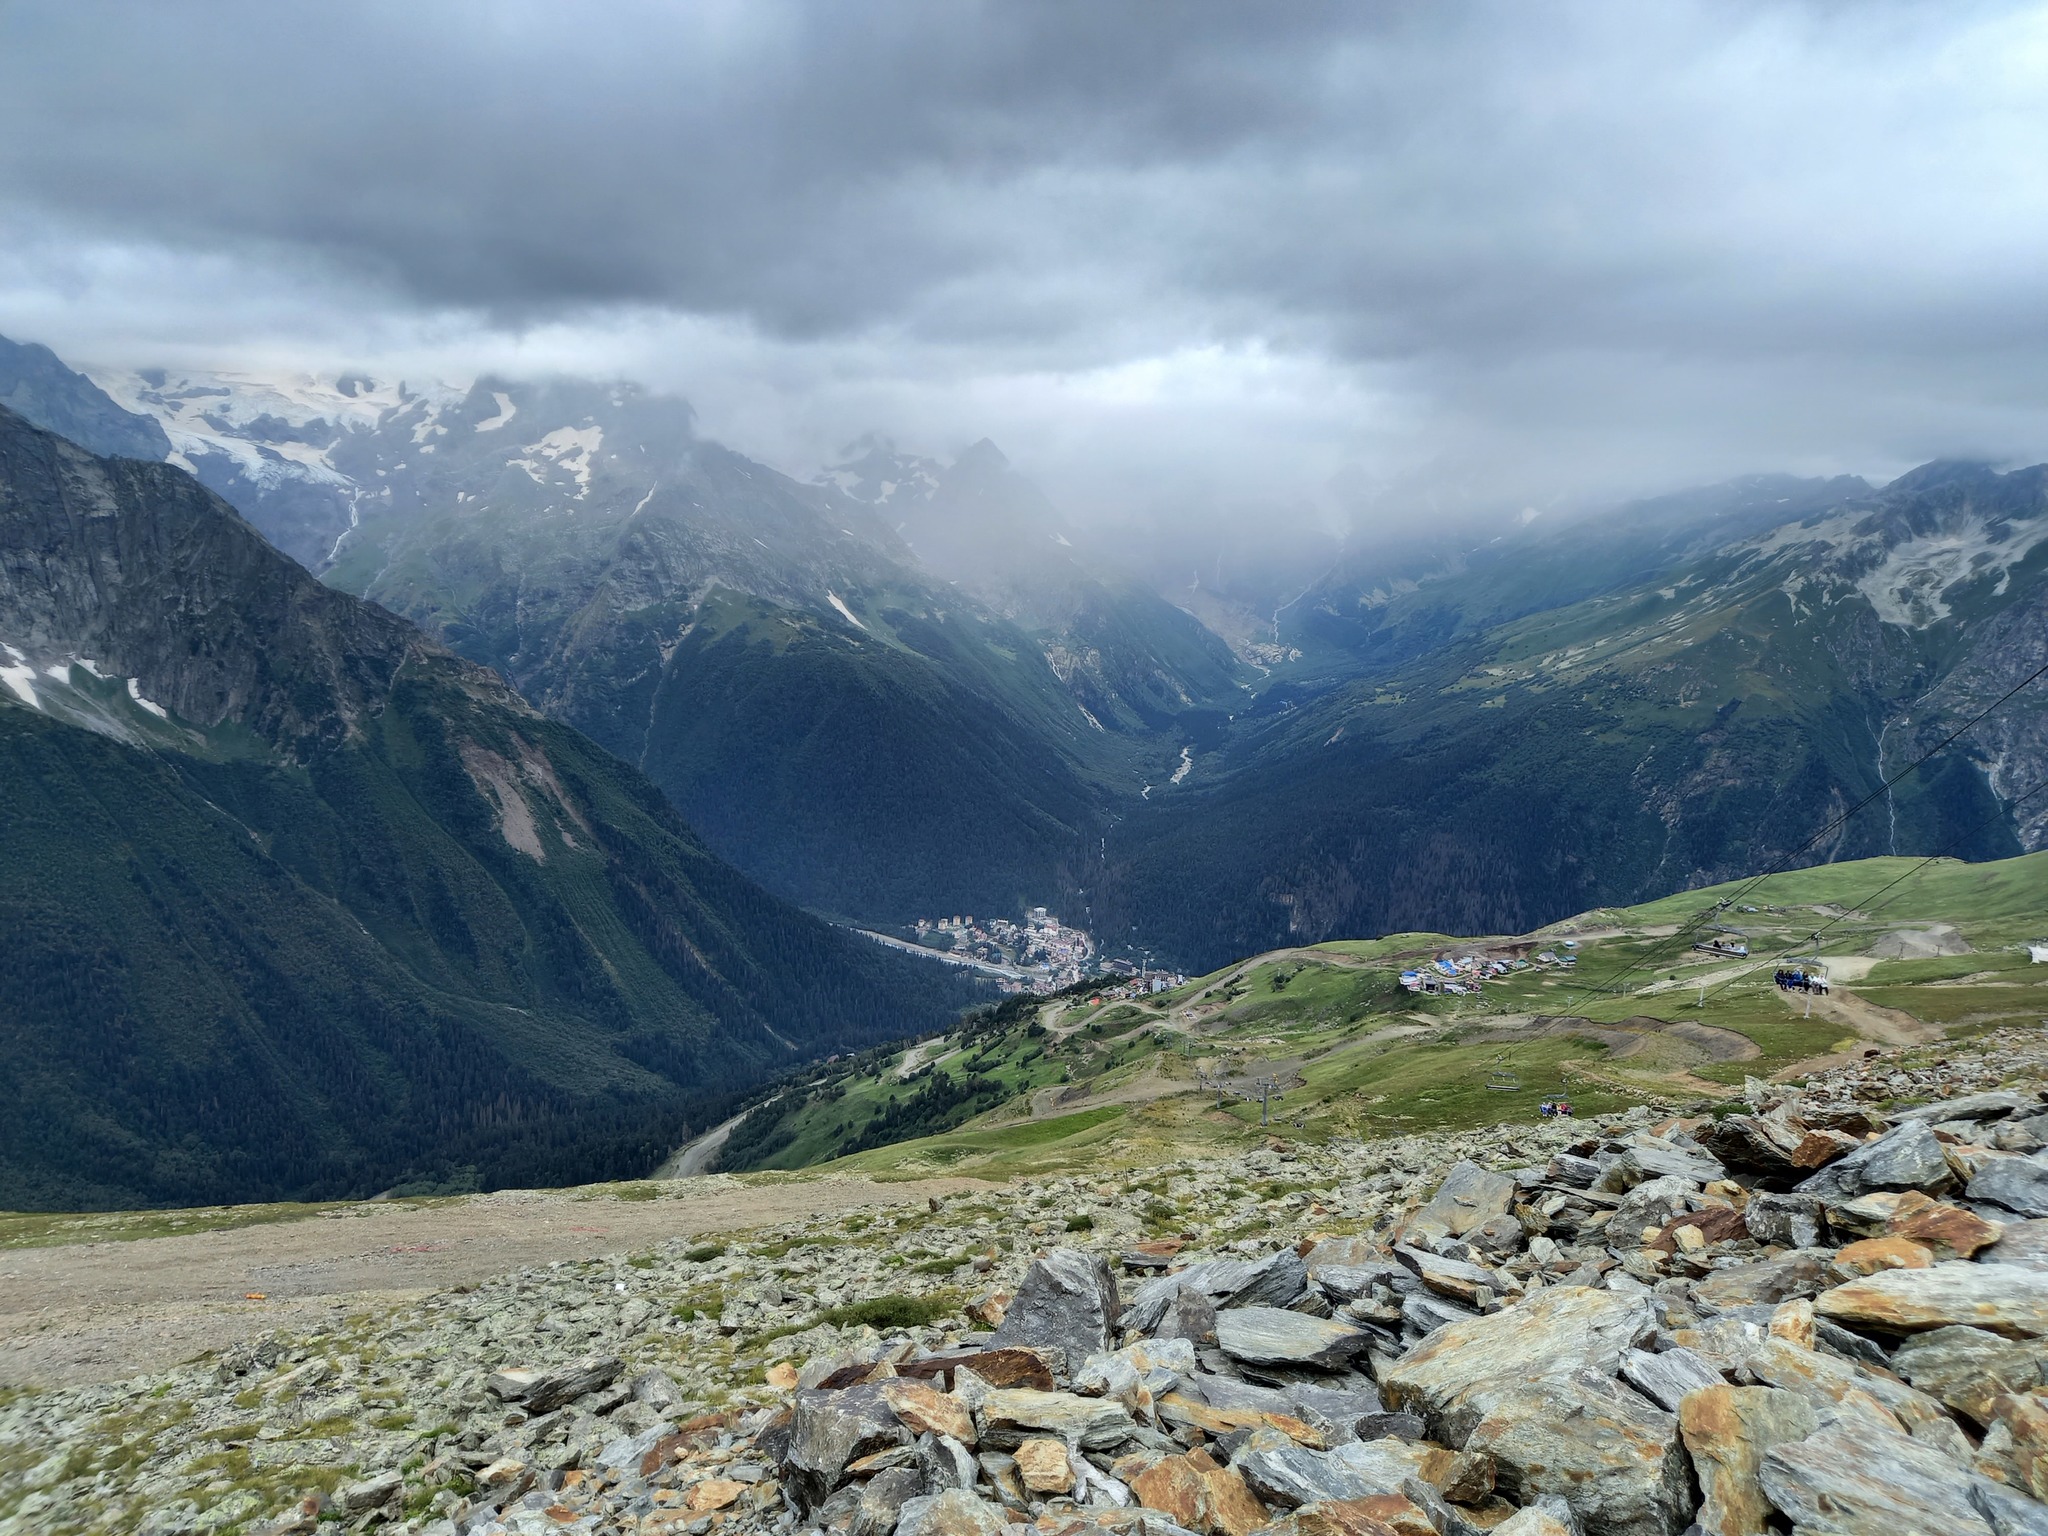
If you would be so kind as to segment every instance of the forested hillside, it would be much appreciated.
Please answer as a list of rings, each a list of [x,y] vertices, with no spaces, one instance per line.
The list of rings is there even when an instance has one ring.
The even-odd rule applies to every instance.
[[[319,585],[177,468],[94,457],[0,410],[0,769],[11,789],[0,806],[0,1075],[11,1101],[0,1121],[0,1206],[16,1209],[362,1195],[384,1188],[556,1183],[645,1172],[720,1095],[806,1056],[938,1026],[973,994],[952,972],[890,953],[790,908],[711,855],[646,779],[381,609]]]

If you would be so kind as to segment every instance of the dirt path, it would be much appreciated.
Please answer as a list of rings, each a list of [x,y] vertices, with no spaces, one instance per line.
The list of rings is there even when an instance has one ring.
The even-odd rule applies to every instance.
[[[642,1251],[673,1237],[732,1231],[880,1205],[921,1204],[927,1197],[989,1187],[980,1180],[948,1178],[884,1184],[846,1177],[751,1185],[715,1176],[665,1186],[662,1199],[633,1201],[574,1191],[508,1191],[426,1208],[366,1205],[299,1221],[129,1241],[0,1250],[0,1386],[118,1379],[165,1367],[271,1329],[326,1326],[348,1314],[397,1306],[429,1292],[546,1261]]]
[[[657,1180],[671,1180],[695,1177],[705,1174],[735,1128],[752,1110],[747,1110],[710,1129],[678,1150],[650,1176]]]
[[[1929,1043],[1942,1037],[1942,1026],[1925,1022],[1908,1013],[1871,1003],[1838,986],[1827,996],[1812,996],[1813,1012],[1849,1027],[1864,1037],[1889,1045],[1915,1045]],[[1788,1005],[1803,1013],[1807,995],[1784,993]]]

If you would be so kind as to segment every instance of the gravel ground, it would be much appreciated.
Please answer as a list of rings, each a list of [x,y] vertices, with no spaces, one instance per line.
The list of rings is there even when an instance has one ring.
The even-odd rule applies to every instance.
[[[666,1185],[657,1200],[630,1200],[575,1191],[504,1191],[428,1208],[365,1205],[307,1220],[148,1239],[0,1251],[0,1385],[63,1385],[114,1380],[157,1370],[272,1330],[325,1326],[346,1315],[387,1310],[426,1294],[532,1265],[640,1250],[679,1236],[735,1230],[870,1207],[899,1206],[982,1186],[978,1180],[946,1179],[880,1184],[858,1178],[758,1184],[711,1177]]]

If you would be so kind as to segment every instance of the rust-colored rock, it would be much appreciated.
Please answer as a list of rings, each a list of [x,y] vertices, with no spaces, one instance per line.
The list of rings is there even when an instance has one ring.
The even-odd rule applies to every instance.
[[[1265,1508],[1235,1471],[1219,1465],[1203,1451],[1197,1450],[1181,1456],[1165,1458],[1135,1477],[1129,1486],[1144,1506],[1161,1512],[1178,1525],[1206,1536],[1248,1536],[1269,1522]]]
[[[902,1363],[898,1369],[901,1376],[938,1381],[942,1389],[951,1390],[953,1383],[952,1373],[958,1367],[965,1367],[987,1385],[1000,1388],[1021,1387],[1043,1391],[1054,1390],[1055,1380],[1044,1358],[1031,1349],[1011,1347]]]
[[[1977,1459],[1977,1470],[1985,1476],[2008,1485],[2037,1500],[2048,1501],[2048,1397],[2033,1393],[2005,1394],[1993,1398],[1989,1406],[1990,1424]]]
[[[1682,1228],[1693,1228],[1706,1245],[1748,1237],[1748,1233],[1742,1212],[1729,1207],[1710,1207],[1703,1210],[1684,1213],[1666,1225],[1644,1247],[1667,1253],[1675,1251],[1679,1244],[1678,1232]]]
[[[1047,1438],[1033,1438],[1022,1441],[1013,1453],[1019,1476],[1027,1489],[1039,1494],[1055,1494],[1068,1492],[1074,1486],[1075,1474],[1066,1449],[1059,1441]]]
[[[1995,1264],[1951,1261],[1925,1269],[1886,1270],[1836,1287],[1815,1299],[1817,1313],[1848,1325],[1906,1334],[1957,1323],[2011,1336],[2048,1337],[2048,1273]]]
[[[2001,1226],[1962,1208],[1944,1203],[1932,1204],[1894,1223],[1890,1229],[1895,1235],[1921,1244],[1931,1250],[1937,1259],[1969,1259],[1997,1241],[2002,1231]]]
[[[1439,1536],[1438,1528],[1427,1511],[1402,1494],[1388,1493],[1345,1502],[1352,1507],[1351,1516],[1359,1520],[1374,1521],[1396,1536]]]
[[[1367,1511],[1366,1500],[1317,1501],[1286,1514],[1266,1528],[1274,1536],[1401,1536],[1394,1528]]]
[[[971,1415],[960,1400],[913,1379],[897,1378],[883,1384],[881,1390],[883,1399],[904,1425],[914,1433],[931,1433],[948,1436],[970,1447],[976,1445],[976,1431]]]
[[[748,1485],[737,1480],[713,1478],[693,1485],[685,1494],[685,1505],[692,1511],[702,1513],[727,1508],[746,1493]]]
[[[1323,1433],[1296,1417],[1253,1408],[1221,1408],[1206,1404],[1184,1393],[1173,1392],[1163,1395],[1153,1406],[1165,1423],[1198,1428],[1207,1434],[1219,1436],[1241,1429],[1276,1428],[1299,1444],[1318,1450],[1329,1449]]]
[[[1902,1236],[1893,1235],[1859,1240],[1848,1245],[1836,1253],[1829,1265],[1830,1276],[1844,1280],[1894,1269],[1927,1269],[1934,1263],[1934,1254],[1926,1246]]]
[[[1837,1131],[1821,1129],[1809,1131],[1786,1155],[1792,1166],[1802,1169],[1816,1169],[1852,1151],[1861,1144],[1860,1139]]]
[[[1679,1427],[1704,1498],[1696,1522],[1710,1536],[1763,1536],[1774,1509],[1758,1480],[1763,1455],[1772,1445],[1805,1438],[1818,1426],[1813,1405],[1791,1393],[1768,1387],[1735,1387],[1724,1384],[1690,1393],[1679,1406]]]
[[[1810,1350],[1815,1348],[1816,1334],[1813,1305],[1810,1300],[1799,1298],[1783,1302],[1774,1310],[1768,1326],[1768,1334]]]

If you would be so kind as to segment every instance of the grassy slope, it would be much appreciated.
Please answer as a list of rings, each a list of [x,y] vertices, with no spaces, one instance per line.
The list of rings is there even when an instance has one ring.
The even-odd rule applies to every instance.
[[[1192,1056],[1226,1069],[1271,1061],[1297,1065],[1304,1084],[1280,1100],[1274,1119],[1282,1135],[1394,1134],[1532,1117],[1541,1097],[1566,1091],[1582,1112],[1601,1112],[1647,1093],[1695,1100],[1839,1047],[1853,1032],[1772,986],[1773,959],[1828,922],[1820,951],[1839,960],[1862,955],[1885,932],[1938,922],[1957,926],[1977,952],[1960,957],[1878,962],[1849,987],[1854,996],[1937,1025],[1972,1030],[2048,1016],[2048,967],[2030,966],[2021,943],[2048,932],[2048,853],[1983,864],[1876,858],[1708,888],[1629,908],[1602,909],[1547,930],[1539,949],[1581,932],[1581,963],[1573,974],[1532,967],[1472,998],[1415,998],[1398,988],[1398,971],[1435,952],[1459,953],[1479,943],[1423,933],[1343,941],[1252,958],[1153,999],[1107,1009],[1012,1079],[1024,1090],[1050,1082],[1055,1064],[1071,1064],[1088,1090],[1028,1121],[1029,1094],[954,1130],[822,1163],[884,1176],[950,1171],[997,1177],[1036,1169],[1135,1166],[1172,1149],[1232,1144],[1260,1134],[1257,1103],[1216,1103],[1194,1085]],[[1682,1042],[1653,1034],[1625,1060],[1583,1035],[1532,1033],[1529,1016],[1573,1016],[1609,1025],[1640,1016],[1705,1023],[1747,1038],[1760,1053],[1746,1060],[1712,1061]],[[1750,967],[1696,953],[1672,928],[1711,915],[1724,899],[1760,910],[1719,912],[1718,921],[1744,931],[1754,953]],[[838,1116],[816,1106],[798,1111],[806,1132],[778,1166],[807,1165],[828,1151]],[[1099,1103],[1144,1072],[1186,1079],[1185,1090],[1143,1103]],[[885,1072],[848,1080],[841,1104],[871,1106],[898,1092],[892,1056]],[[989,1060],[1013,1064],[1026,1044],[1020,1030],[984,1050]],[[1497,1067],[1519,1083],[1511,1092],[1487,1086]],[[1056,1007],[1046,1015],[1058,1034],[1077,1021]],[[1890,885],[1866,913],[1853,904]],[[1712,995],[1698,1006],[1703,976]]]

